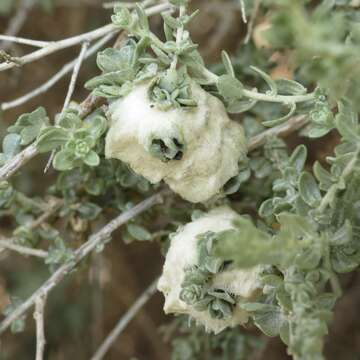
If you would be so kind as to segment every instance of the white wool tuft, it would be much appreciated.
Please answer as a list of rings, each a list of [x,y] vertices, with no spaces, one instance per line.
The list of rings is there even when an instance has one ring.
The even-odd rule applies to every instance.
[[[197,106],[193,108],[175,108],[165,111],[159,110],[148,98],[149,84],[136,86],[128,95],[110,104],[108,113],[111,123],[106,139],[105,154],[107,158],[117,158],[130,165],[133,170],[147,179],[152,183],[157,183],[163,180],[169,185],[172,190],[187,200],[193,202],[205,202],[220,193],[224,185],[229,179],[238,174],[239,168],[239,163],[246,155],[247,148],[243,130],[240,125],[229,118],[222,102],[202,89],[199,85],[193,82],[191,86],[193,97],[197,102]],[[161,139],[165,142],[175,139],[184,144],[185,148],[182,159],[163,162],[149,153],[149,148],[154,138]]]
[[[240,216],[228,207],[225,206],[214,209],[200,218],[182,227],[173,237],[166,258],[161,278],[159,279],[158,288],[165,296],[165,300],[164,309],[165,313],[181,313],[189,315],[200,323],[204,325],[207,330],[217,333],[228,327],[233,327],[239,324],[245,324],[248,320],[248,313],[236,305],[231,317],[220,320],[211,318],[210,314],[206,311],[196,311],[193,306],[187,304],[180,299],[181,285],[185,277],[185,269],[197,265],[198,257],[197,243],[199,240],[196,235],[202,234],[208,231],[219,232],[233,228],[233,220]],[[214,287],[229,291],[245,301],[249,301],[258,293],[260,288],[259,275],[260,268],[256,267],[248,270],[233,270],[225,271],[215,275],[212,284]]]

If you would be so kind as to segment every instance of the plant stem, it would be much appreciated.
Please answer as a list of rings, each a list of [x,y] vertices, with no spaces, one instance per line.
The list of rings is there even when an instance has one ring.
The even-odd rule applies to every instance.
[[[116,325],[103,342],[98,349],[91,359],[92,360],[99,360],[103,359],[106,354],[116,340],[129,323],[136,315],[139,311],[156,292],[158,279],[156,279],[143,293],[135,302],[129,309],[121,318]]]
[[[345,180],[352,172],[356,164],[360,150],[360,148],[358,148],[355,152],[353,157],[352,158],[346,166],[343,171],[339,178],[339,182],[331,186],[324,197],[323,197],[319,206],[317,210],[318,210],[319,213],[323,213],[328,205],[329,205],[331,201],[336,194],[339,189],[338,183],[341,182],[345,181]]]
[[[179,50],[183,37],[184,30],[184,26],[182,22],[181,21],[181,26],[177,29],[176,38],[176,45],[178,50]],[[182,17],[185,16],[186,12],[186,7],[187,6],[183,5],[179,7],[179,13],[178,20],[182,21],[181,20]],[[177,65],[178,60],[178,56],[175,54],[174,58],[170,66],[170,69],[175,70]]]
[[[165,193],[164,191],[156,194],[148,198],[127,211],[121,214],[106,225],[99,231],[88,238],[88,241],[78,248],[74,253],[74,259],[62,265],[45,281],[41,287],[37,289],[34,293],[17,308],[0,323],[0,334],[4,332],[12,323],[30,309],[35,303],[39,296],[46,296],[57,284],[61,282],[70,271],[74,269],[79,262],[90,253],[99,246],[103,245],[110,239],[111,235],[115,230],[135,217],[145,211],[157,204],[161,203]]]
[[[302,95],[272,95],[264,93],[260,93],[256,91],[252,90],[242,89],[238,89],[244,97],[255,100],[260,101],[277,103],[288,104],[292,104],[302,102],[311,101],[315,99],[315,93],[310,93]],[[209,70],[204,67],[203,72],[204,76],[208,78],[209,82],[216,84],[220,77],[213,73]]]

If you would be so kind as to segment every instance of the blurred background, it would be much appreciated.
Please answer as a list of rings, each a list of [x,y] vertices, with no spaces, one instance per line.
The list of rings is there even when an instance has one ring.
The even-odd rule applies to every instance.
[[[119,231],[104,251],[83,262],[79,268],[51,293],[46,310],[46,359],[56,360],[69,359],[88,360],[116,323],[142,292],[161,272],[163,260],[158,244],[150,242],[134,242],[125,245]],[[33,6],[29,5],[18,26],[17,35],[27,38],[49,41],[62,39],[86,32],[109,23],[112,10],[103,8],[104,0],[40,0]],[[200,50],[206,62],[216,68],[222,48],[241,59],[248,55],[240,50],[247,32],[247,27],[243,22],[238,1],[226,0],[193,0],[191,6],[202,10],[190,27],[194,42],[200,43]],[[172,317],[166,317],[162,312],[163,298],[157,293],[140,312],[115,343],[105,359],[167,360],[172,358],[171,342],[178,330],[171,332]],[[357,274],[351,274],[341,279],[348,290],[337,306],[335,319],[327,343],[327,359],[360,359],[360,283]],[[66,63],[77,57],[80,48],[74,47],[61,51],[25,66],[0,73],[0,103],[15,99],[46,81]],[[49,276],[48,269],[37,260],[6,252],[0,254],[0,312],[9,304],[9,294],[26,298]],[[69,81],[69,75],[60,81],[51,90],[23,105],[0,114],[0,134],[23,113],[32,111],[40,105],[44,106],[51,117],[61,110]],[[0,360],[25,360],[35,358],[35,330],[32,313],[28,313],[26,331],[13,335],[8,331],[0,340]],[[272,52],[259,34],[267,24],[260,15],[254,23],[254,30],[251,42],[261,54],[258,59],[272,60],[272,76],[292,77],[291,57],[284,54]],[[40,157],[31,162],[15,179],[17,186],[33,196],[43,194],[44,190],[54,179],[54,173],[42,174],[47,159]],[[265,339],[261,336],[257,350],[248,352],[246,357],[228,358],[223,359],[287,359],[285,348],[278,339]],[[0,35],[11,31],[14,18],[22,5],[22,1],[10,0],[0,0]],[[81,101],[89,94],[83,87],[85,81],[98,74],[94,56],[83,63],[74,95],[74,100]],[[323,156],[332,149],[336,139],[332,134],[315,145],[310,143],[312,160]],[[4,49],[13,56],[22,56],[31,50],[28,46],[0,43],[0,50]],[[8,235],[13,225],[9,217],[2,213],[0,220],[0,235]],[[162,27],[160,17],[154,16],[151,21],[154,30],[160,34]],[[251,335],[258,336],[258,332],[250,327],[244,331]],[[293,136],[289,141],[292,148],[296,145],[297,139]],[[175,358],[187,360],[185,349],[182,357]]]

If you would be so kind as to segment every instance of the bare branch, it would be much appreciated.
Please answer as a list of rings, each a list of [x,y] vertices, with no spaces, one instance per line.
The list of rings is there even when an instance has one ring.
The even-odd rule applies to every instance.
[[[38,154],[38,153],[35,142],[27,147],[11,159],[5,164],[0,168],[0,181],[6,180],[12,176],[16,171],[27,163],[34,157]]]
[[[78,57],[72,61],[66,64],[62,69],[46,82],[37,88],[26,94],[12,101],[4,103],[0,105],[1,110],[4,111],[19,106],[40,95],[48,91],[52,87],[60,80],[66,75],[72,71],[78,60]],[[91,47],[89,49],[86,53],[84,58],[86,59],[93,55],[109,41],[116,33],[110,33],[102,38]]]
[[[129,210],[121,214],[106,225],[98,232],[90,236],[87,242],[85,243],[74,252],[74,258],[59,267],[52,275],[49,279],[44,282],[42,286],[35,291],[32,295],[0,323],[0,334],[4,332],[11,324],[15,320],[29,310],[35,303],[39,296],[46,296],[57,284],[61,282],[64,278],[81,260],[98,247],[104,245],[110,238],[112,233],[121,226],[133,218],[157,204],[161,203],[163,198],[164,192],[160,192],[143,201]]]
[[[36,324],[36,360],[43,360],[46,341],[45,339],[44,320],[44,316],[46,301],[46,296],[40,296],[36,299],[35,304],[35,308],[34,317]]]
[[[57,51],[85,42],[90,42],[106,35],[113,32],[118,32],[121,30],[113,24],[109,24],[95,30],[76,36],[72,37],[62,40],[50,43],[50,45],[24,56],[16,59],[20,65],[24,65],[28,63],[32,62],[49,55]],[[150,16],[161,12],[171,8],[171,4],[166,3],[156,5],[145,10],[146,14]],[[0,71],[8,70],[14,67],[16,65],[13,63],[2,63],[0,66]]]
[[[91,359],[92,360],[99,360],[103,359],[107,352],[111,347],[116,340],[129,323],[136,315],[139,311],[155,293],[157,287],[158,277],[143,293],[122,317],[98,349]]]
[[[9,25],[6,31],[5,30],[5,35],[9,36],[11,37],[16,36],[23,26],[27,18],[28,13],[34,5],[35,4],[35,0],[23,0],[15,15],[10,21]],[[11,43],[7,41],[2,41],[4,42],[0,43],[0,48],[5,51],[9,49],[11,47]],[[7,40],[9,39],[4,39]]]
[[[44,251],[45,250],[33,249],[28,247],[22,246],[15,244],[15,238],[10,238],[8,239],[0,239],[0,254],[4,250],[10,250],[15,251],[23,255],[27,255],[34,256],[42,258],[46,258],[48,256],[48,252]],[[54,203],[52,202],[46,211],[40,216],[35,220],[30,223],[25,225],[29,230],[35,229],[39,226],[46,222],[63,204],[63,200],[57,199]]]
[[[18,37],[14,36],[6,35],[1,35],[0,33],[0,40],[1,40],[5,42],[10,42],[28,45],[30,46],[42,48],[48,46],[50,43],[51,42],[35,40]]]
[[[80,53],[76,62],[70,82],[69,87],[62,111],[63,111],[68,107],[74,92],[76,83],[77,81],[80,70],[82,64],[87,50],[89,45],[89,42],[84,42],[81,49]]]
[[[6,249],[14,251],[22,255],[28,255],[37,257],[41,258],[45,258],[48,256],[48,252],[43,250],[35,249],[28,247],[15,244],[10,240],[6,240],[0,239],[0,252],[2,249]]]
[[[87,50],[89,45],[89,42],[84,42],[81,48],[81,50],[77,60],[76,61],[73,71],[68,90],[64,103],[62,110],[62,114],[65,110],[69,105],[75,89],[76,84],[80,70],[82,64]],[[44,172],[45,173],[47,172],[50,167],[55,156],[56,151],[54,150],[53,150],[45,167]],[[59,116],[58,121],[55,121],[56,126],[57,125],[60,118]]]

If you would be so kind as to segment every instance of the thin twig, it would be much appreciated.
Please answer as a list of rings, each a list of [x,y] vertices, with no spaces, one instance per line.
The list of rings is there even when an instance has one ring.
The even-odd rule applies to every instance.
[[[27,255],[34,256],[42,258],[46,258],[48,256],[48,252],[45,251],[22,246],[16,244],[16,239],[12,238],[7,239],[0,239],[0,253],[2,253],[5,249],[15,251],[23,255]],[[57,212],[64,202],[62,199],[58,199],[53,202],[44,213],[35,220],[24,226],[28,229],[32,230],[43,224],[52,216]]]
[[[63,66],[63,68],[47,81],[39,87],[32,90],[28,93],[12,101],[1,104],[0,107],[2,111],[17,107],[46,92],[52,87],[66,75],[72,71],[78,60],[77,58]],[[86,59],[93,55],[101,48],[110,40],[111,40],[116,33],[110,33],[102,38],[91,47],[89,49],[86,53],[84,58]]]
[[[83,63],[86,52],[89,46],[89,42],[84,42],[81,48],[81,50],[77,60],[74,67],[66,97],[64,103],[61,114],[67,109],[69,105],[75,89],[76,84],[82,63]],[[47,172],[51,165],[55,156],[56,151],[54,150],[53,150],[45,167],[44,172],[45,173]],[[61,119],[58,116],[58,120],[54,122],[57,126],[59,120]]]
[[[70,82],[67,94],[62,111],[64,111],[69,105],[75,89],[75,87],[78,77],[82,63],[83,63],[86,52],[89,46],[89,42],[84,42],[81,48],[81,50],[75,65],[74,68]]]
[[[139,311],[147,302],[154,294],[156,291],[158,279],[156,279],[143,293],[122,317],[113,329],[109,334],[93,356],[90,360],[99,360],[103,359],[106,354],[113,344],[129,323],[136,315]]]
[[[138,2],[131,2],[117,1],[113,1],[111,2],[106,2],[101,6],[105,9],[113,9],[116,5],[120,5],[129,8],[131,8],[135,7]],[[148,6],[155,2],[154,0],[142,0],[144,1],[140,2],[144,8],[145,7]]]
[[[255,21],[260,7],[261,0],[254,0],[253,8],[252,11],[249,23],[248,22],[247,33],[244,42],[246,44],[248,43],[252,35],[253,30]]]
[[[5,42],[10,42],[22,44],[31,46],[36,47],[42,48],[50,45],[50,42],[44,41],[35,40],[18,37],[9,35],[1,35],[0,33],[0,40],[4,41]]]
[[[242,19],[245,24],[247,23],[246,9],[244,0],[239,0],[240,4]]]
[[[160,192],[143,201],[129,210],[121,214],[106,225],[98,232],[90,236],[87,242],[85,243],[74,252],[74,258],[59,267],[52,275],[49,279],[44,282],[42,286],[35,291],[32,295],[17,308],[0,323],[0,334],[4,332],[11,324],[15,320],[29,310],[35,303],[39,296],[45,296],[59,283],[63,280],[66,275],[85,257],[95,249],[105,244],[110,239],[113,232],[121,226],[129,221],[136,216],[157,204],[161,203],[163,198],[164,192]]]
[[[113,32],[118,32],[121,30],[113,24],[109,24],[95,30],[76,36],[72,37],[62,40],[54,42],[47,46],[43,48],[33,52],[20,58],[16,58],[20,65],[24,65],[31,62],[38,60],[55,52],[66,48],[74,46],[78,44],[86,42],[90,42],[106,35]],[[145,10],[146,14],[149,16],[159,13],[171,8],[171,5],[168,3],[165,3],[156,5]],[[0,71],[8,70],[12,68],[16,65],[12,63],[2,63],[0,66]]]
[[[267,130],[258,135],[254,136],[255,137],[250,138],[248,145],[248,151],[250,152],[260,147],[265,144],[267,139],[272,136],[285,137],[289,134],[294,132],[305,126],[308,122],[308,119],[306,115],[302,115],[292,118],[285,123]]]
[[[11,250],[16,252],[22,255],[27,255],[41,258],[45,258],[48,256],[48,252],[43,250],[38,249],[34,249],[29,247],[18,245],[13,243],[12,239],[8,240],[6,240],[0,239],[0,250],[5,249]]]
[[[17,170],[26,164],[34,157],[38,154],[37,148],[35,143],[33,143],[16,155],[6,163],[0,168],[0,181],[6,180],[12,176]]]
[[[46,341],[45,338],[44,320],[44,316],[46,301],[46,295],[44,296],[40,296],[36,299],[35,304],[35,308],[34,317],[36,324],[36,360],[43,360]]]
[[[28,13],[34,5],[35,4],[35,0],[23,0],[14,17],[11,19],[8,27],[4,34],[4,35],[12,37],[17,35],[23,26],[28,16]],[[0,43],[0,48],[5,51],[9,49],[11,46],[11,42],[6,41],[2,41],[4,42]]]

